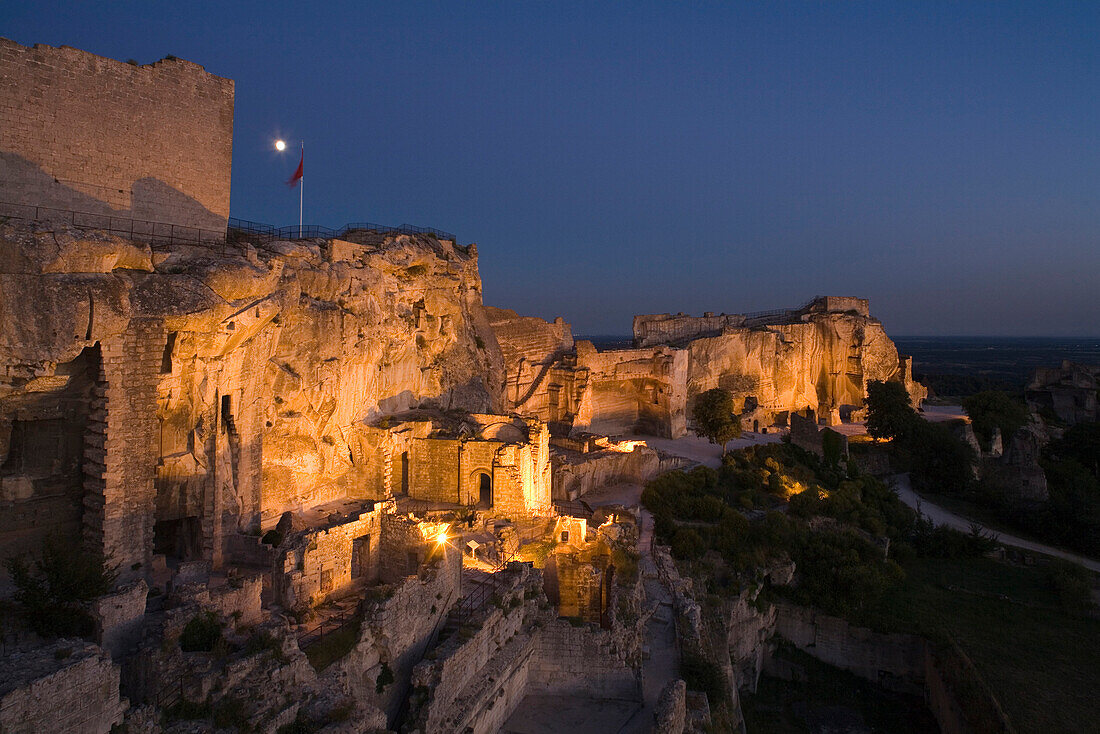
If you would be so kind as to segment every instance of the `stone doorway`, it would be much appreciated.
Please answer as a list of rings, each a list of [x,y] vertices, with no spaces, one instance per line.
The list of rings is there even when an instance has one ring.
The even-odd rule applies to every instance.
[[[168,558],[185,561],[202,559],[202,531],[200,518],[192,516],[171,520],[157,521],[154,526],[154,553],[164,555]]]
[[[492,481],[490,476],[486,473],[479,473],[479,507],[486,508],[492,507],[493,501]]]

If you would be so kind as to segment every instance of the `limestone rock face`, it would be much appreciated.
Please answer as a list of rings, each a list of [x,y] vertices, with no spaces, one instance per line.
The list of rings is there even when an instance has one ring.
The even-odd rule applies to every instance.
[[[879,322],[857,314],[832,313],[811,315],[806,321],[753,329],[739,328],[715,337],[696,339],[688,347],[691,355],[687,389],[689,402],[695,395],[716,387],[728,389],[734,396],[735,408],[756,406],[774,412],[810,408],[833,425],[840,421],[842,408],[854,410],[862,406],[867,382],[877,380],[905,380],[904,369],[896,348]],[[907,387],[918,402],[925,396],[924,389],[909,378]]]
[[[927,397],[927,389],[913,381],[910,359],[899,355],[880,322],[870,316],[866,300],[818,296],[803,308],[754,316],[708,314],[702,317],[660,315],[635,317],[635,348],[599,351],[587,340],[574,343],[567,324],[517,316],[514,312],[492,308],[492,325],[504,354],[507,379],[506,401],[511,409],[537,414],[542,420],[567,423],[573,430],[616,434],[643,433],[677,437],[686,434],[691,407],[696,395],[719,386],[730,391],[746,429],[785,423],[785,414],[809,409],[830,424],[861,418],[867,383],[876,380],[903,382],[916,407]]]
[[[347,494],[341,483],[354,465],[347,438],[363,421],[421,405],[483,413],[501,409],[503,360],[482,307],[476,252],[427,235],[387,235],[369,245],[321,240],[199,247],[180,246],[154,253],[145,245],[98,233],[58,229],[56,224],[0,225],[0,439],[18,435],[28,446],[57,445],[52,420],[79,422],[94,445],[90,450],[78,439],[66,451],[94,462],[64,478],[48,467],[31,467],[22,454],[3,465],[3,485],[52,493],[61,482],[79,502],[82,485],[105,500],[83,501],[99,513],[125,510],[126,521],[84,513],[84,524],[105,528],[103,541],[126,566],[145,561],[120,550],[149,540],[154,522],[172,525],[164,535],[177,553],[212,553],[216,563],[222,533],[269,520],[272,526],[283,511]],[[96,386],[81,391],[79,409],[66,386],[77,371]]]

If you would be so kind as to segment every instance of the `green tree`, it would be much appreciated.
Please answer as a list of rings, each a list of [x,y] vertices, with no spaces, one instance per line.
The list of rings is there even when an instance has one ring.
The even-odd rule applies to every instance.
[[[740,423],[734,414],[732,396],[730,392],[721,388],[714,388],[698,395],[692,408],[692,417],[696,433],[709,439],[713,443],[723,446],[729,441],[742,435]]]
[[[1027,407],[1023,402],[1015,400],[1006,393],[999,391],[983,391],[962,399],[962,404],[970,418],[976,435],[983,449],[988,451],[990,447],[994,428],[999,428],[1003,437],[1006,441],[1020,428],[1026,424],[1028,417]]]
[[[919,417],[911,406],[910,397],[903,384],[895,382],[871,381],[868,385],[866,403],[868,408],[867,421],[867,432],[875,439],[887,438],[891,439],[904,434],[911,429],[915,422],[919,421]]]

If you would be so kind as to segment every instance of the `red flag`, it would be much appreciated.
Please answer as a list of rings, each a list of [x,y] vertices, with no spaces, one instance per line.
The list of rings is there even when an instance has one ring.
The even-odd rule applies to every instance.
[[[302,151],[302,157],[296,170],[292,177],[287,182],[288,187],[294,187],[303,178],[304,172],[304,150]]]

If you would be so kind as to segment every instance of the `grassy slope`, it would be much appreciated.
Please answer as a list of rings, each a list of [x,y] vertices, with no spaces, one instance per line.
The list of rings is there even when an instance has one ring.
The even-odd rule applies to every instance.
[[[1096,693],[1100,688],[1100,620],[1070,616],[1062,611],[1044,581],[1042,569],[1018,567],[986,559],[958,560],[922,559],[907,569],[907,578],[901,590],[858,621],[880,628],[921,632],[933,640],[949,633],[969,656],[1019,732],[1086,732],[1091,725],[1100,728],[1100,699]]]

